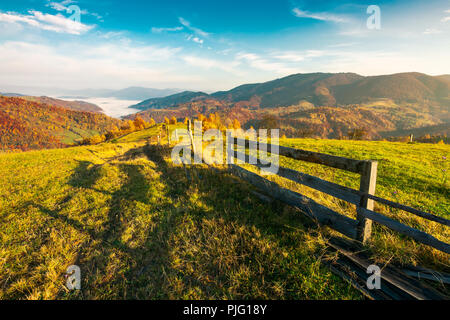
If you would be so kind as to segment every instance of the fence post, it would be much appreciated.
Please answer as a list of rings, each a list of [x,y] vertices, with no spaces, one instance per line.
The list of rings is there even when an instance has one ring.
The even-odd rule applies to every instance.
[[[370,199],[366,196],[362,196],[361,199],[360,205],[357,210],[357,218],[358,222],[357,239],[363,243],[365,243],[369,240],[371,236],[372,226],[372,220],[368,219],[362,214],[360,213],[359,208],[360,207],[370,210],[373,210],[374,206],[374,201]],[[367,161],[361,173],[360,187],[360,191],[365,192],[363,193],[374,195],[375,193],[377,173],[377,169],[378,161]]]
[[[167,125],[166,128],[168,143],[169,148],[170,146],[171,141],[170,138],[170,134],[169,125]]]
[[[236,152],[234,148],[237,143],[237,141],[233,134],[230,130],[226,130],[226,137],[225,141],[226,147],[226,161],[229,169],[230,169],[232,164],[236,163],[235,157],[236,159]]]
[[[189,137],[191,142],[191,146],[192,150],[191,155],[195,154],[196,153],[194,139],[193,140],[192,127],[192,123],[190,119],[188,119],[187,124],[187,129]]]

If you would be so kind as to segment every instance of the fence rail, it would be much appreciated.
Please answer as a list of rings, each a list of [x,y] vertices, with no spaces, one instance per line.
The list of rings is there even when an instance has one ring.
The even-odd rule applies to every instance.
[[[277,176],[279,176],[322,192],[355,205],[357,213],[356,219],[349,218],[299,193],[282,187],[276,183],[271,181],[236,164],[229,164],[230,172],[253,185],[272,197],[300,209],[320,224],[325,225],[351,238],[364,243],[370,239],[372,231],[372,220],[395,231],[410,237],[419,242],[430,246],[445,253],[450,254],[450,245],[424,232],[406,225],[374,211],[374,200],[387,206],[405,211],[420,217],[450,227],[450,220],[401,204],[375,196],[378,162],[369,160],[358,160],[271,144],[237,137],[228,136],[227,157],[243,159],[246,164],[250,164],[258,168],[268,167],[269,163],[244,151],[247,149],[258,150],[264,150],[269,153],[276,153],[281,156],[340,169],[360,174],[360,188],[357,190],[324,180],[317,177],[284,167],[278,166]],[[193,145],[190,121],[188,121],[188,131]],[[244,152],[234,149],[235,145],[243,148]]]

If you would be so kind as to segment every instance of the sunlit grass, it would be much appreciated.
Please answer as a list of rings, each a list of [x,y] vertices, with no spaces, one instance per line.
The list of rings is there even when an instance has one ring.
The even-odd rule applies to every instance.
[[[98,145],[0,155],[0,298],[5,299],[276,299],[360,299],[361,295],[319,263],[320,256],[326,248],[325,238],[334,232],[318,228],[299,213],[277,202],[270,204],[262,202],[252,194],[252,187],[223,171],[217,172],[205,166],[187,167],[172,165],[169,150],[158,146],[145,147],[149,140],[153,142],[160,128],[154,127]],[[449,218],[449,200],[447,179],[449,147],[445,145],[413,144],[302,139],[281,140],[282,145],[361,159],[379,160],[377,195]],[[429,247],[418,244],[384,228],[376,227],[370,249],[380,262],[419,263],[448,269],[448,257]],[[359,176],[337,170],[282,158],[280,164],[352,187],[358,187]],[[323,194],[275,177],[278,183],[305,194],[343,214],[354,216],[354,208]],[[378,211],[426,231],[447,242],[449,238],[448,232],[436,225],[400,212],[377,207]],[[82,271],[82,290],[78,292],[66,290],[64,274],[67,266],[78,264]]]
[[[149,137],[155,133],[151,128],[119,139],[116,143],[105,143],[98,145],[0,155],[0,298],[5,299],[244,299],[254,298],[275,299],[357,299],[361,297],[349,284],[333,275],[328,269],[320,265],[318,257],[325,247],[320,230],[307,228],[302,217],[282,204],[267,205],[254,198],[249,187],[226,173],[218,173],[202,167],[186,169],[181,166],[172,166],[168,153],[155,147],[144,147]],[[64,274],[67,267],[73,264],[80,265],[82,273],[82,290],[78,292],[66,290]]]

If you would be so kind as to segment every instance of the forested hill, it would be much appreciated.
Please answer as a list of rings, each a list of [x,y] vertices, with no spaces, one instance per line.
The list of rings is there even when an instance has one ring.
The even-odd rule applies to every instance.
[[[94,104],[83,101],[70,101],[64,100],[43,96],[39,97],[31,96],[24,96],[20,98],[23,98],[32,101],[36,102],[43,103],[57,107],[60,107],[76,111],[94,112],[98,113],[102,113],[104,111],[100,107]]]
[[[237,104],[241,106],[264,108],[271,108],[295,105],[302,101],[307,101],[317,106],[334,106],[366,103],[374,100],[385,99],[390,99],[398,103],[405,102],[432,102],[444,106],[450,106],[450,79],[448,75],[434,77],[421,73],[411,72],[388,75],[372,76],[365,77],[354,73],[321,73],[295,74],[282,78],[262,83],[250,84],[244,84],[228,91],[221,91],[209,95],[202,92],[193,92],[189,91],[161,98],[146,100],[132,107],[142,110],[172,108],[182,104],[197,101],[203,99],[210,99]]]
[[[103,133],[110,130],[115,126],[119,127],[122,121],[108,117],[104,114],[71,110],[25,99],[16,97],[8,97],[0,96],[0,151],[23,150],[27,150],[47,148],[62,147],[72,144],[76,141],[86,137]]]

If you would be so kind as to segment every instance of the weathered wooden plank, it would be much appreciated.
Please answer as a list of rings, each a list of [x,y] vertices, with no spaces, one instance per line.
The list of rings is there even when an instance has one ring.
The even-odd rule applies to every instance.
[[[376,196],[365,192],[349,188],[328,182],[328,185],[317,183],[323,189],[317,189],[311,185],[306,184],[315,180],[309,177],[320,179],[313,176],[309,176],[303,173],[299,173],[302,178],[302,182],[296,181],[300,183],[320,191],[328,193],[327,188],[332,191],[329,194],[345,201],[358,205],[360,205],[360,198],[366,196],[368,199],[364,201],[374,200],[378,202],[413,214],[422,218],[448,226],[450,226],[450,220],[401,204],[382,198]],[[357,166],[361,168],[359,173],[364,172],[365,168],[372,166],[371,161],[359,160],[353,160],[361,162]],[[245,158],[249,163],[258,165],[258,167],[263,168],[269,164],[261,164],[253,157],[246,155]],[[241,143],[245,143],[248,147],[248,140],[235,138],[234,144]],[[358,196],[358,202],[355,202],[356,196],[351,196],[348,198],[343,198],[345,197],[350,193]],[[234,152],[238,152],[229,146],[229,153]],[[266,147],[271,145],[269,143]]]
[[[433,281],[438,282],[444,284],[450,284],[450,276],[444,276],[438,273],[428,273],[417,271],[407,270],[403,270],[401,271],[408,275],[420,279],[424,279]]]
[[[394,267],[388,265],[381,269],[381,278],[396,287],[400,289],[415,299],[424,300],[441,300],[445,298],[442,295],[431,287],[427,286],[412,278],[410,278]],[[341,242],[346,242],[345,240],[334,237],[327,243],[332,247],[352,261],[366,270],[373,263],[364,258],[360,257],[358,253],[351,252],[341,246]],[[381,289],[383,291],[383,285]]]
[[[277,175],[285,178],[297,183],[301,184],[343,200],[356,205],[359,205],[361,196],[357,193],[353,192],[354,190],[319,178],[314,176],[299,172],[298,171],[283,167],[279,167],[278,170]],[[267,167],[267,164],[263,164],[259,163],[257,158],[247,154],[251,164],[255,166],[261,168]],[[236,150],[237,156],[243,157],[242,153]]]
[[[364,160],[359,160],[326,154],[310,151],[282,146],[278,146],[279,150],[279,155],[303,161],[325,165],[336,168],[348,171],[357,173],[361,173],[364,167],[364,164],[368,161]],[[267,148],[264,150],[273,150],[270,144],[258,142],[258,146]],[[236,138],[236,143],[241,144],[245,144],[246,139]]]
[[[319,224],[326,225],[339,232],[349,237],[354,238],[356,237],[356,233],[357,221],[339,214],[332,210],[324,206],[317,203],[311,199],[288,189],[283,188],[274,182],[272,182],[258,175],[236,165],[231,164],[230,167],[231,172],[246,181],[268,194],[274,198],[300,209],[311,218],[317,221]]]
[[[391,229],[408,236],[421,243],[428,245],[448,254],[450,254],[450,245],[444,242],[439,240],[432,236],[422,231],[412,228],[390,218],[378,213],[364,208],[360,208],[360,213],[364,215],[365,217],[385,226]]]
[[[428,220],[432,221],[448,226],[450,226],[450,220],[425,212],[419,210],[411,207],[394,202],[390,200],[385,199],[372,195],[368,195],[368,199],[369,198],[378,202],[389,206],[395,208],[408,212]],[[365,195],[363,194],[361,193],[361,195]]]
[[[309,151],[281,146],[279,146],[279,155],[292,158],[298,160],[325,165],[336,168],[356,173],[361,173],[363,167],[366,161],[362,160],[358,160],[347,158],[331,155]]]
[[[372,228],[372,221],[368,219],[360,213],[360,209],[363,208],[370,210],[373,210],[374,206],[373,200],[368,198],[366,195],[374,195],[375,193],[377,173],[377,167],[378,163],[375,161],[369,161],[364,164],[363,169],[361,173],[360,184],[360,191],[365,195],[361,197],[361,202],[357,209],[358,230],[357,239],[363,243],[369,242],[371,236]]]
[[[343,263],[343,259],[338,259],[335,261],[328,261],[322,258],[322,263],[330,268],[333,273],[347,281],[356,289],[360,291],[363,295],[372,300],[392,300],[392,297],[386,294],[381,290],[371,290],[367,289],[366,284],[363,277],[358,273],[357,273],[352,270],[350,271],[347,264]]]

